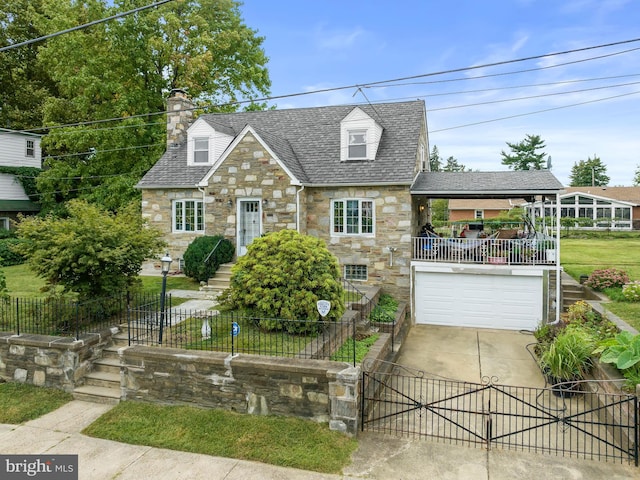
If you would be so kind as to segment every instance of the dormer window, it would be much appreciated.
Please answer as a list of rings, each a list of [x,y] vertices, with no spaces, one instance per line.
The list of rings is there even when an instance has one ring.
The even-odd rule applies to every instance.
[[[349,138],[348,143],[348,159],[367,159],[367,141],[366,143],[367,134],[366,130],[350,130],[348,134]]]
[[[358,107],[355,107],[349,114],[342,119],[340,127],[340,161],[375,161],[382,136],[383,129],[377,122]]]
[[[194,137],[193,158],[193,163],[209,163],[209,139],[206,137]]]

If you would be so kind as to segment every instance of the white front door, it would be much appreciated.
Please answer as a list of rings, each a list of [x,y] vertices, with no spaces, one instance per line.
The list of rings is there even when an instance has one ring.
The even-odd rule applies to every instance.
[[[255,238],[261,236],[261,204],[260,200],[238,200],[237,242],[238,248],[237,255],[241,256],[245,254],[248,246]]]

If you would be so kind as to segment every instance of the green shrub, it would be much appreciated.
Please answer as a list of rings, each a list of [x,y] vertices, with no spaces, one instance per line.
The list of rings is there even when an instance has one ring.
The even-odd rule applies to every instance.
[[[233,260],[235,250],[233,244],[228,240],[221,236],[203,236],[195,239],[188,247],[184,254],[184,274],[200,282],[205,282],[214,275],[221,264],[229,262]],[[212,250],[218,245],[215,251],[211,254]]]
[[[316,322],[321,319],[317,309],[317,300],[327,300],[331,302],[331,309],[325,320],[339,320],[345,310],[343,289],[340,279],[340,271],[337,259],[331,254],[323,241],[313,237],[302,235],[292,230],[282,230],[277,232],[269,233],[253,240],[245,255],[239,258],[232,270],[229,295],[224,297],[227,306],[249,310],[255,316],[264,318],[260,322],[260,326],[267,330],[275,330],[286,329],[290,333],[314,332],[317,327]],[[281,323],[277,319],[307,320],[306,324],[302,322]]]
[[[622,295],[626,301],[633,302],[640,302],[640,282],[636,281],[625,285],[622,289]]]
[[[595,340],[587,329],[574,325],[566,328],[558,334],[549,346],[542,354],[540,358],[540,365],[544,372],[549,374],[559,380],[575,380],[584,378],[592,366],[591,356],[595,346]]]
[[[615,365],[627,380],[625,386],[633,392],[638,384],[640,384],[640,334],[635,336],[625,330],[612,338],[601,342],[598,348],[594,353],[600,353],[600,361],[604,363],[609,363]]]
[[[0,266],[10,266],[22,264],[26,260],[24,256],[18,253],[13,251],[13,246],[20,244],[21,242],[19,239],[10,237],[0,239]]]
[[[395,314],[398,307],[398,302],[391,296],[387,294],[382,294],[379,299],[378,303],[370,313],[370,320],[374,322],[391,323],[395,321]]]
[[[594,270],[584,284],[589,287],[593,288],[594,290],[601,291],[607,288],[618,287],[622,287],[629,282],[628,274],[624,271],[616,268],[610,268],[606,269]]]
[[[568,310],[565,322],[570,326],[576,326],[587,329],[592,336],[598,340],[614,337],[618,333],[618,329],[616,325],[598,313],[585,301],[581,300],[570,306]]]

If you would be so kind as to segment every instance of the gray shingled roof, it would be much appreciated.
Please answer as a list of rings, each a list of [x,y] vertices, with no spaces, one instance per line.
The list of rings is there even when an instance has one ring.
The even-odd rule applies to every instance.
[[[237,135],[249,124],[299,181],[307,185],[350,184],[409,184],[413,181],[419,137],[425,122],[425,109],[423,101],[412,101],[358,106],[382,126],[383,130],[376,160],[340,162],[340,123],[357,105],[276,110],[222,114],[205,114],[200,116],[217,130]],[[210,167],[187,167],[186,144],[174,149],[169,149],[149,171],[137,185],[141,188],[193,186],[206,175]]]
[[[533,195],[550,194],[555,194],[563,191],[563,186],[549,170],[529,170],[527,171],[470,172],[424,172],[419,174],[411,188],[411,194],[423,194],[435,198],[515,198]]]

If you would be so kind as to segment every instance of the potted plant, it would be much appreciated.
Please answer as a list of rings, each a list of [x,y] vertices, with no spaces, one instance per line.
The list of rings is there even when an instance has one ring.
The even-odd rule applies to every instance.
[[[501,246],[497,245],[490,245],[487,252],[487,262],[493,264],[507,264],[507,257],[509,253],[509,250],[504,250]]]
[[[554,395],[569,397],[580,391],[580,380],[584,380],[586,375],[593,365],[591,356],[595,346],[595,342],[591,334],[583,328],[578,326],[569,326],[559,333],[542,353],[539,360],[541,369],[552,389]]]

